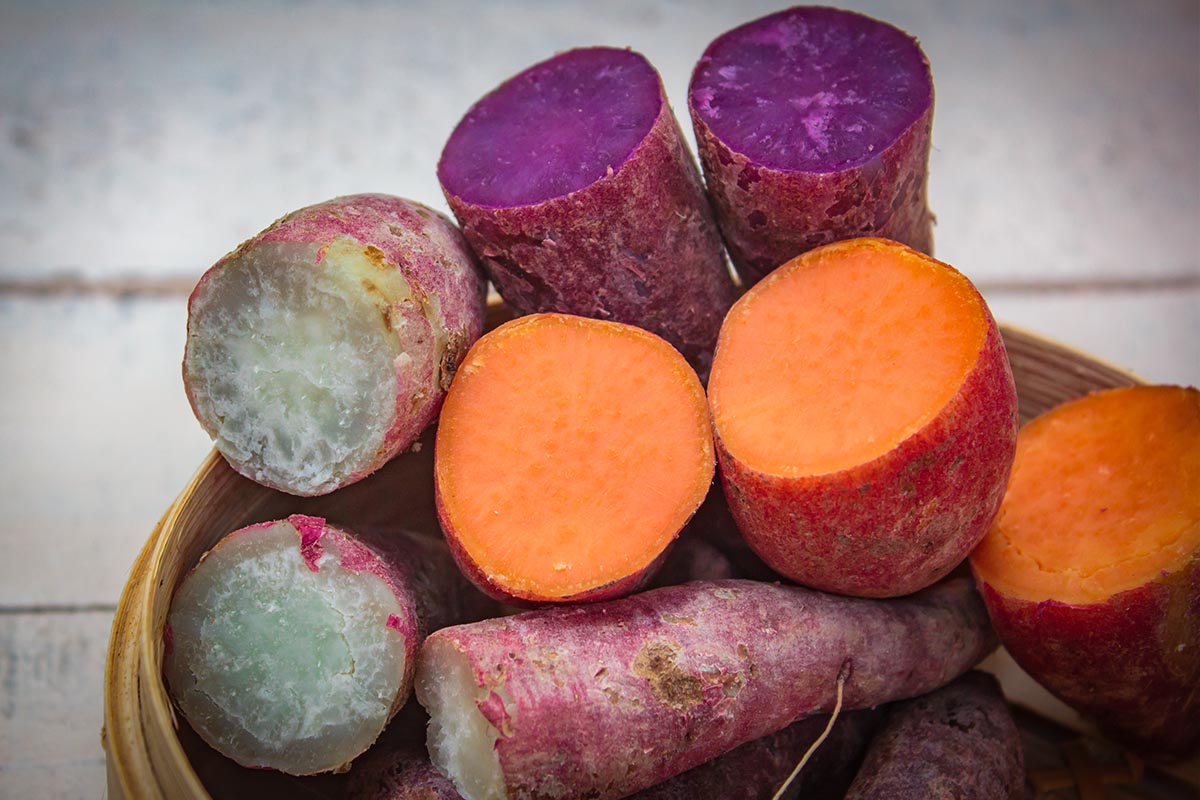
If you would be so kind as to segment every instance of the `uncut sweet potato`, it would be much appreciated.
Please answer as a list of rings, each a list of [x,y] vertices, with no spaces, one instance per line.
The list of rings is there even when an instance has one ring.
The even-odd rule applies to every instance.
[[[786,780],[805,753],[821,735],[829,720],[828,715],[819,715],[796,722],[775,733],[740,746],[727,753],[664,782],[629,796],[637,800],[769,800]],[[432,765],[425,748],[408,743],[381,749],[379,744],[362,764],[356,763],[346,793],[346,800],[457,800],[462,797],[452,782]],[[850,782],[863,752],[882,715],[878,710],[862,710],[844,713],[792,783],[785,797],[809,800],[840,800]]]
[[[434,761],[468,798],[616,798],[644,789],[806,716],[831,711],[840,674],[845,680],[845,709],[864,708],[930,691],[967,670],[995,646],[985,611],[969,579],[941,584],[911,597],[887,601],[846,598],[799,588],[736,580],[688,583],[594,605],[557,607],[442,630],[427,638],[418,657],[417,698],[431,714],[428,746]]]
[[[893,26],[858,13],[829,7],[803,6],[780,11],[727,32],[710,44],[694,69],[689,92],[689,106],[708,189],[726,245],[743,283],[752,284],[781,264],[810,249],[841,239],[873,235],[896,240],[922,251],[932,252],[932,216],[927,208],[926,189],[934,93],[929,65],[916,40]]]
[[[819,715],[796,722],[777,732],[737,747],[727,753],[664,782],[632,795],[637,800],[697,800],[704,798],[727,800],[771,800],[815,741],[820,737],[829,720],[828,715]],[[830,732],[793,781],[784,797],[806,800],[840,800],[854,775],[854,771],[881,716],[875,709],[844,712],[835,722]]]
[[[707,372],[721,319],[734,299],[734,285],[726,267],[720,238],[694,162],[686,147],[656,71],[643,56],[628,49],[596,47],[563,52],[516,75],[475,104],[455,128],[439,158],[438,176],[450,207],[501,296],[520,313],[555,311],[633,324],[658,334],[680,350],[702,377]]]
[[[399,530],[373,545],[316,517],[293,515],[287,519],[248,526],[225,536],[182,581],[172,600],[164,633],[164,673],[172,698],[199,735],[214,748],[241,765],[303,775],[339,770],[366,749],[411,694],[417,648],[429,631],[451,623],[479,619],[495,607],[459,573],[443,541]]]
[[[1025,797],[1024,759],[1019,733],[995,678],[984,673],[971,672],[935,692],[892,706],[885,723],[869,747],[863,765],[847,793],[846,800],[1014,800]]]
[[[446,217],[418,203],[387,195],[365,194],[338,198],[289,213],[221,259],[203,275],[189,299],[187,341],[183,365],[185,387],[195,415],[230,465],[248,478],[275,489],[302,496],[322,495],[365,477],[412,444],[435,417],[461,358],[482,332],[486,282],[464,238]]]

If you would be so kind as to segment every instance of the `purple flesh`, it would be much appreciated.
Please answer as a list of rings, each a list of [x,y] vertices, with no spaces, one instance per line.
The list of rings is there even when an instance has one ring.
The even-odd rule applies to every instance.
[[[932,251],[932,217],[927,208],[926,185],[933,107],[933,85],[929,66],[915,38],[892,26],[857,13],[822,7],[794,7],[743,25],[721,36],[710,45],[694,69],[689,94],[689,105],[710,197],[734,265],[745,283],[752,284],[781,264],[812,248],[842,239],[871,236],[893,239],[925,252]]]
[[[692,77],[691,95],[694,108],[715,135],[757,164],[773,169],[822,173],[831,173],[862,164],[887,148],[928,110],[933,101],[933,87],[928,64],[914,39],[899,29],[857,14],[828,7],[795,8],[749,24],[721,36],[709,47]]]
[[[504,300],[519,313],[560,312],[636,325],[659,335],[676,347],[705,379],[721,322],[734,299],[735,287],[726,266],[720,235],[697,170],[653,67],[638,53],[610,48],[592,48],[562,53],[521,73],[478,102],[454,130],[443,152],[437,171],[446,197],[469,243]]]
[[[662,107],[657,74],[644,58],[632,51],[609,48],[576,49],[539,64],[514,77],[477,103],[457,126],[443,150],[437,173],[445,190],[474,205],[497,207],[531,205],[583,189],[612,171],[618,171],[652,127]]]

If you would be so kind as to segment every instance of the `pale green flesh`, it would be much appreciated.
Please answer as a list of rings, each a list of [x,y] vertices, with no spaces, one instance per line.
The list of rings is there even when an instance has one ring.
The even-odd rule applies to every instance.
[[[168,620],[173,645],[164,670],[172,696],[194,728],[212,746],[243,765],[269,767],[294,774],[307,774],[339,768],[367,748],[384,728],[399,690],[405,665],[403,636],[387,625],[389,615],[403,613],[394,594],[378,576],[341,569],[337,551],[328,544],[313,573],[299,553],[300,536],[292,525],[283,521],[271,527],[238,534],[215,550],[187,577],[174,598]]]
[[[299,494],[322,494],[338,487],[344,478],[370,467],[395,417],[397,339],[373,297],[347,273],[338,269],[338,255],[332,252],[317,265],[317,245],[290,243],[260,244],[208,276],[193,303],[186,357],[187,378],[200,420],[214,436],[218,449],[253,479]]]

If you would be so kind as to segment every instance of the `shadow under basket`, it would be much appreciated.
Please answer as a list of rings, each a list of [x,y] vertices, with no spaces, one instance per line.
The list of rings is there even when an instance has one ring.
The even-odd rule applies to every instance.
[[[413,450],[400,456],[370,478],[321,498],[297,498],[262,487],[236,474],[214,450],[163,516],[135,561],[115,614],[106,666],[103,739],[107,757],[108,798],[206,799],[232,796],[339,797],[343,782],[338,775],[299,780],[266,771],[240,768],[208,749],[174,712],[162,678],[163,628],[172,596],[183,575],[225,534],[245,525],[298,513],[325,516],[360,532],[393,525],[437,533],[432,474],[433,435],[427,434]],[[1109,784],[1112,793],[1093,797],[1198,797],[1188,785],[1200,781],[1196,760],[1169,773],[1145,769],[1133,760],[1106,765],[1094,747],[1079,756],[1081,731],[1095,745],[1095,731],[1037,685],[1001,652],[983,665],[998,675],[1007,697],[1017,708],[1033,786],[1059,797],[1088,796],[1085,785]],[[1022,423],[1066,400],[1095,390],[1141,383],[1136,376],[1026,332],[1006,326],[1002,329],[1018,390]],[[492,308],[493,325],[504,314]],[[1066,794],[1053,794],[1055,787],[1069,787]],[[1119,784],[1135,782],[1125,794]]]

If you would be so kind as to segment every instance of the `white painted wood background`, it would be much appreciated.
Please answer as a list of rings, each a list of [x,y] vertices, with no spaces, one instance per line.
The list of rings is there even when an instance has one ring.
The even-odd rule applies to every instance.
[[[382,190],[445,208],[432,169],[443,141],[468,105],[502,79],[558,50],[584,44],[632,45],[659,67],[676,110],[684,109],[689,69],[710,40],[729,27],[780,7],[766,2],[346,2],[0,2],[0,532],[0,797],[97,798],[104,793],[100,742],[102,669],[112,611],[138,547],[210,446],[186,406],[179,375],[186,291],[209,263],[286,211],[340,194]],[[977,281],[999,319],[1024,326],[1160,382],[1200,384],[1200,13],[1197,2],[862,0],[852,7],[893,22],[919,36],[932,63],[938,93],[929,194],[938,219],[937,253]]]

